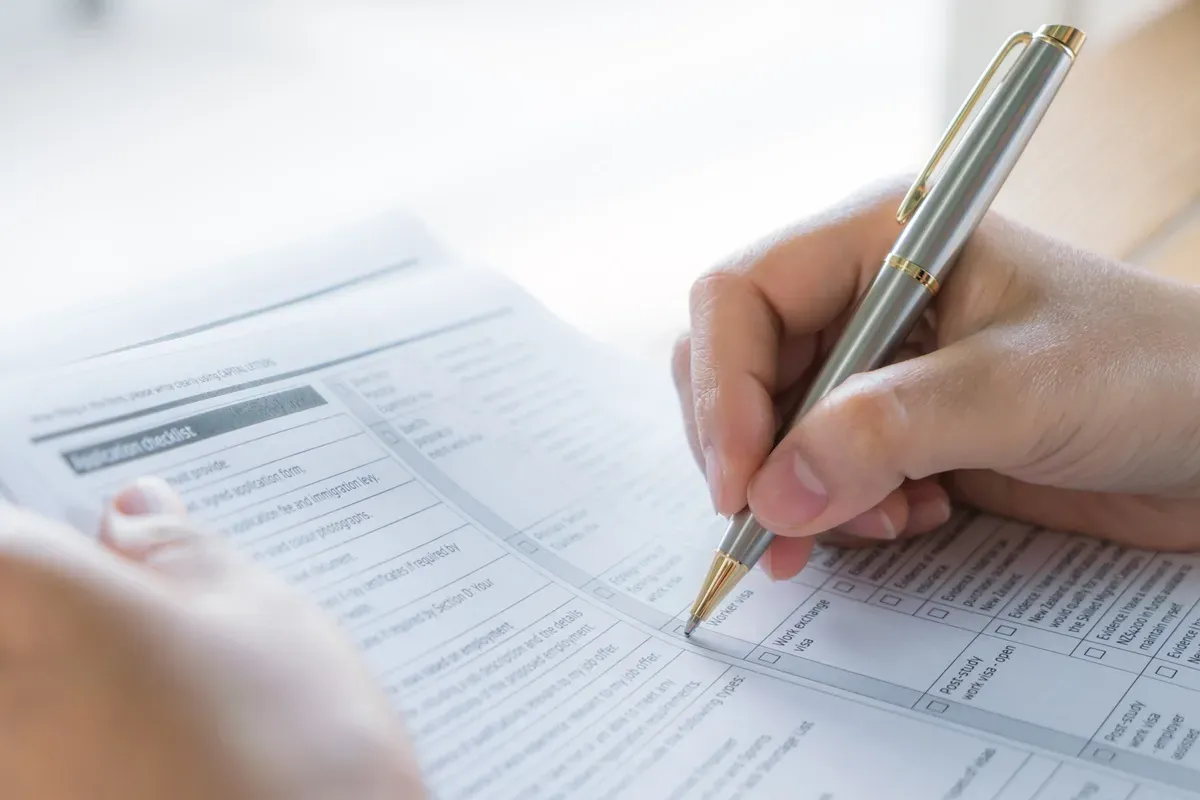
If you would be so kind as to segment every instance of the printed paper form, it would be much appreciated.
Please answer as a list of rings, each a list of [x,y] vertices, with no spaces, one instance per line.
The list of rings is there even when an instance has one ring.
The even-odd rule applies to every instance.
[[[181,491],[196,516],[306,593],[349,629],[414,734],[425,773],[438,798],[1092,798],[1181,798],[1200,788],[1200,588],[1196,557],[1136,551],[963,513],[934,535],[866,552],[821,551],[797,580],[774,585],[755,571],[691,643],[677,633],[720,528],[686,448],[666,381],[621,368],[508,286],[487,274],[449,272],[401,282],[311,306],[302,325],[198,337],[37,377],[9,395],[0,476],[11,494],[48,512],[74,519],[136,474],[161,474]]]

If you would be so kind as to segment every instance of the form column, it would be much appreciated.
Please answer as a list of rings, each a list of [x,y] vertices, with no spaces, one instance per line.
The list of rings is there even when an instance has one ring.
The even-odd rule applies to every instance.
[[[821,554],[792,586],[816,586],[800,595],[801,601],[761,641],[748,658],[813,680],[910,708],[930,683],[973,637],[973,633],[911,615],[910,610],[921,605],[921,599],[885,587],[902,578],[915,587],[918,574],[934,574],[929,586],[936,586],[945,577],[939,563],[961,557],[961,550],[973,548],[990,529],[973,516],[959,515],[935,534],[882,547]],[[876,597],[906,597],[907,603],[870,603]]]
[[[505,443],[506,437],[493,421],[458,405],[452,398],[434,403],[432,399],[454,394],[443,379],[429,379],[425,369],[398,356],[326,380],[328,384],[370,429],[442,498],[480,524],[483,529],[569,583],[580,587],[593,577],[521,531],[543,522],[552,503],[573,501],[579,493],[564,479],[566,497],[549,497],[530,489],[550,469],[545,462]],[[418,390],[410,387],[414,377],[429,381]],[[462,470],[470,470],[470,477],[463,477]]]
[[[1096,728],[1129,687],[1143,664],[1092,657],[1084,640],[1091,627],[1108,612],[1148,565],[1148,555],[1082,536],[1037,531],[1010,522],[999,531],[987,548],[976,553],[934,596],[934,601],[980,632],[928,689],[916,709],[1076,756]]]
[[[1200,673],[1195,642],[1200,636],[1200,582],[1194,578],[1200,564],[1197,556],[1167,553],[1155,555],[1135,580],[1129,583],[1115,604],[1096,621],[1075,654],[1121,664],[1142,664],[1138,675],[1081,753],[1084,758],[1194,790],[1200,790],[1200,752],[1195,746],[1200,740]]]
[[[651,542],[672,540],[673,528],[697,518],[674,511],[689,502],[686,487],[702,485],[695,470],[678,470],[677,447],[666,447],[668,432],[620,409],[602,407],[581,387],[577,372],[551,360],[498,321],[478,330],[458,331],[414,344],[412,351],[399,351],[338,375],[330,382],[363,420],[443,497],[524,554],[579,587],[621,564]]]
[[[1062,544],[1062,535],[981,515],[972,521],[953,548],[954,562],[941,564],[941,574],[935,582],[920,578],[915,585],[910,571],[894,575],[885,586],[872,597],[871,602],[893,607],[924,619],[975,632],[982,631],[1000,612],[1006,602],[1028,582],[1033,574]]]

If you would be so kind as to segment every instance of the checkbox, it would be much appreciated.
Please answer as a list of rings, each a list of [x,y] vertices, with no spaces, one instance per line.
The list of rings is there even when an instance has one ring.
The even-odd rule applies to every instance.
[[[845,593],[851,592],[855,588],[854,584],[844,581],[840,581],[835,584],[833,588],[837,591]]]
[[[518,547],[526,553],[531,554],[537,552],[539,548],[536,544],[530,541],[524,540],[519,542],[518,543]]]
[[[1005,636],[1013,636],[1016,632],[1016,628],[1009,625],[998,625],[995,630],[996,633]]]
[[[1102,659],[1106,653],[1105,649],[1090,647],[1084,651],[1084,655],[1090,658],[1097,659]]]
[[[389,429],[384,428],[384,429],[379,430],[379,434],[384,441],[390,444],[398,444],[399,440],[396,434]]]
[[[682,635],[680,636],[686,635],[685,632],[684,625],[680,624],[681,625],[677,625],[674,631],[677,635]]]
[[[944,702],[936,700],[931,700],[926,707],[929,710],[936,713],[944,713],[948,708],[948,704]]]
[[[937,619],[943,619],[947,617],[948,611],[944,609],[935,607],[928,610],[927,616]]]
[[[773,664],[778,662],[779,658],[778,654],[768,652],[764,652],[759,655],[759,660],[763,662]]]
[[[1174,678],[1177,674],[1177,669],[1169,666],[1159,665],[1156,670],[1157,675],[1167,678]]]
[[[1098,748],[1093,751],[1092,756],[1094,760],[1108,762],[1112,761],[1115,756],[1114,751],[1103,748]]]
[[[897,606],[901,602],[901,598],[893,595],[885,595],[880,598],[880,602],[885,605],[892,606]]]
[[[594,590],[595,595],[603,599],[610,599],[614,597],[614,592],[606,586],[601,585],[596,587]]]

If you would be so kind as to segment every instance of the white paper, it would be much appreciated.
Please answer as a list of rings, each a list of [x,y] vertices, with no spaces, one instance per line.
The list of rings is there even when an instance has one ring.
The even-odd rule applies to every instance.
[[[754,570],[691,641],[679,629],[720,530],[684,441],[674,398],[663,374],[641,374],[578,336],[491,273],[447,267],[337,295],[270,317],[281,325],[234,326],[28,378],[4,399],[0,479],[13,498],[88,528],[101,501],[134,476],[154,472],[175,484],[198,519],[304,592],[349,630],[412,731],[428,781],[439,798],[1136,798],[1182,797],[1200,785],[1200,583],[1197,556],[1140,552],[961,512],[936,534],[865,552],[820,551],[798,579],[774,584]]]
[[[0,374],[66,363],[244,321],[262,314],[435,265],[447,257],[416,219],[398,212],[346,229],[213,268],[201,274],[174,275],[169,263],[140,290],[124,297],[120,302],[99,303],[81,296],[74,305],[30,318],[0,319]],[[7,303],[20,303],[19,296],[10,296]],[[36,270],[38,265],[22,265],[23,270]]]

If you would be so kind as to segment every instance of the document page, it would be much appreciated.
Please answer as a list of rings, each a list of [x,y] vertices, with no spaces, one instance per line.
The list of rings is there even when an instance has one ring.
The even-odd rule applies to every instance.
[[[180,274],[167,266],[146,277],[140,290],[124,293],[119,301],[100,302],[75,287],[65,293],[62,308],[24,308],[16,315],[6,306],[0,318],[0,375],[77,361],[109,352],[216,328],[405,272],[412,272],[446,257],[418,220],[397,212],[349,228],[251,256],[195,274]]]
[[[413,734],[426,779],[437,798],[898,798],[1163,800],[1200,791],[1200,581],[1197,556],[1138,551],[962,511],[934,534],[864,551],[821,550],[793,581],[773,583],[755,569],[690,641],[680,629],[722,528],[686,446],[667,372],[627,365],[578,335],[498,276],[455,267],[427,272],[279,313],[273,325],[237,326],[90,361],[28,379],[0,399],[0,481],[10,497],[93,532],[100,504],[137,475],[160,474],[183,494],[194,518],[311,598],[349,632]]]

